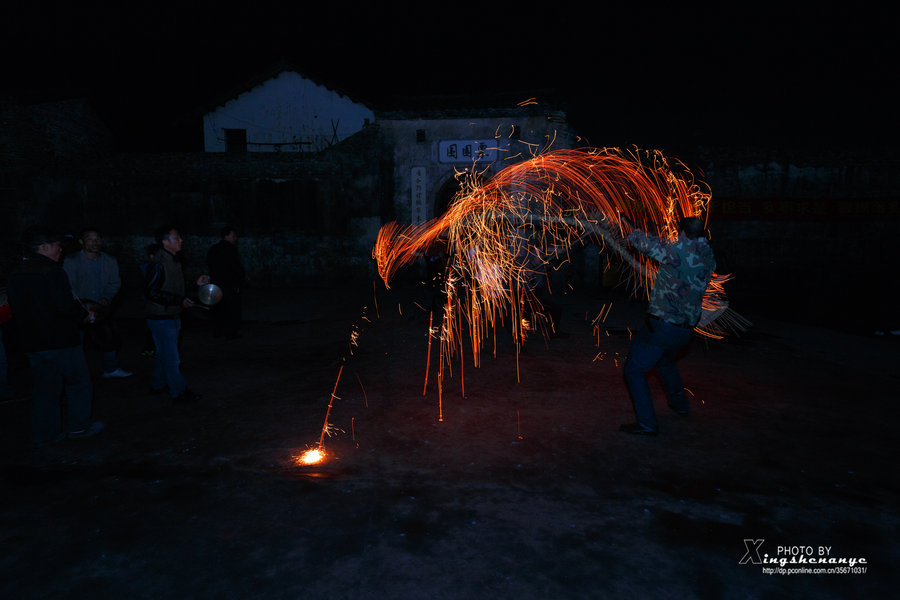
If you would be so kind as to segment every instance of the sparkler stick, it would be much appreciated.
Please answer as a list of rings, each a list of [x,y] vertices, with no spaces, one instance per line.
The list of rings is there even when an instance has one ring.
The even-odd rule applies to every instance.
[[[423,396],[425,396],[427,392],[427,386],[429,373],[430,363],[431,344],[432,330],[432,324],[433,314],[431,311],[429,314],[428,343],[427,352],[426,369],[425,378],[423,389]]]
[[[328,429],[328,422],[331,409],[333,405],[333,401],[336,395],[336,392],[343,368],[343,365],[341,365],[329,403],[326,413],[325,420],[318,445],[318,449],[321,451],[324,447],[324,438]]]
[[[367,395],[364,387],[358,373],[354,373],[359,383],[361,389],[363,393],[364,399],[365,407],[368,408],[368,404]]]
[[[459,345],[460,375],[461,385],[461,397],[465,398],[464,371],[464,365],[463,346],[464,346],[461,342]],[[457,299],[457,303],[458,311],[460,306],[459,299]],[[457,320],[458,325],[460,320]],[[460,332],[457,334],[461,336]]]
[[[376,318],[380,319],[380,313],[379,313],[377,297],[376,282],[377,281],[373,280],[373,297],[374,303],[376,310]]]
[[[438,382],[438,409],[439,407],[438,421],[441,422],[443,421],[442,406],[442,390],[443,376],[442,372],[443,366],[442,364],[440,369],[439,367]]]
[[[321,434],[316,447],[309,448],[297,456],[293,457],[294,463],[302,465],[312,465],[320,463],[325,460],[324,439],[326,435],[330,436],[343,431],[334,427],[329,423],[330,415],[334,402],[337,397],[337,390],[342,374],[344,365],[341,364],[327,408]],[[353,348],[358,346],[358,340],[363,330],[354,324],[351,328],[349,351],[350,355],[353,355]],[[366,408],[368,408],[368,400],[365,388],[358,373],[354,373],[359,384],[364,398]],[[351,437],[355,443],[355,418],[351,417]],[[366,307],[364,306],[362,320],[369,321],[365,314]]]

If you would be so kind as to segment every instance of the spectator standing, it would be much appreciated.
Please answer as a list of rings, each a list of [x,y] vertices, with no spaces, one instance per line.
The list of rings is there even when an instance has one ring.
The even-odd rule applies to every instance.
[[[207,255],[207,264],[209,271],[210,282],[218,286],[223,292],[222,299],[214,309],[214,337],[223,336],[227,339],[239,338],[242,319],[242,290],[247,280],[247,276],[243,266],[237,249],[238,235],[234,227],[226,225],[221,232],[221,240],[210,248]]]
[[[126,378],[133,374],[119,367],[116,346],[117,337],[114,330],[111,311],[113,302],[122,286],[118,263],[116,259],[103,251],[103,240],[99,229],[89,227],[82,230],[79,239],[81,250],[70,257],[66,257],[63,266],[75,295],[84,305],[99,304],[98,313],[102,322],[89,327],[101,342],[103,377],[109,379]],[[100,336],[101,330],[105,335]]]
[[[180,256],[183,240],[176,228],[164,225],[155,232],[160,248],[146,269],[145,285],[147,324],[152,334],[156,350],[156,358],[151,383],[151,393],[162,393],[167,389],[174,401],[180,403],[200,400],[201,396],[188,389],[186,381],[180,369],[180,359],[178,342],[181,329],[181,315],[183,310],[195,304],[186,294],[186,286]],[[209,283],[208,275],[201,275],[195,283],[199,286]]]
[[[26,237],[25,257],[21,265],[9,276],[8,293],[12,321],[19,330],[32,372],[32,429],[34,443],[41,444],[59,441],[67,436],[71,438],[84,438],[92,436],[103,430],[103,423],[91,420],[93,390],[83,350],[79,326],[84,318],[83,309],[74,296],[66,274],[58,263],[62,254],[61,237],[45,231],[31,231]],[[65,391],[67,422],[63,423],[61,399]]]
[[[154,261],[157,254],[160,250],[160,245],[154,242],[148,245],[145,249],[146,262],[140,264],[139,269],[141,273],[141,281],[145,281],[149,265]],[[155,346],[150,328],[146,327],[143,333],[144,340],[141,352],[141,356],[151,357],[155,357]],[[145,304],[147,299],[145,293],[141,293]]]

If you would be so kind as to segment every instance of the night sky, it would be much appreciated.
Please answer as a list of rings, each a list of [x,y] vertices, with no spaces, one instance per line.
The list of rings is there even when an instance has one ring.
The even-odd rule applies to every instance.
[[[569,10],[565,2],[531,3],[349,3],[334,1],[315,7],[306,2],[233,6],[223,3],[122,3],[110,9],[85,11],[66,3],[36,1],[2,9],[3,84],[7,92],[29,91],[32,98],[91,97],[114,132],[122,150],[199,150],[200,115],[277,63],[287,62],[310,77],[376,108],[393,108],[407,96],[453,94],[468,97],[494,92],[539,96],[552,88],[566,103],[572,123],[597,145],[634,143],[658,146],[672,143],[890,145],[896,131],[897,43],[896,22],[884,7],[857,14],[854,4],[804,10],[752,2],[739,9],[729,2],[707,12],[670,2],[666,8],[614,8],[594,3]]]

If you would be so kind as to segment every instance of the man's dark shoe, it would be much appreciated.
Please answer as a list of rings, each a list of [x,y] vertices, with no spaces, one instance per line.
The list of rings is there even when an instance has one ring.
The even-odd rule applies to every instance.
[[[184,404],[191,403],[200,401],[203,397],[199,394],[195,393],[190,390],[186,389],[182,394],[172,399],[174,403]]]
[[[150,387],[148,393],[151,395],[158,395],[167,392],[167,388],[163,387],[164,388],[156,388]]]
[[[669,408],[677,414],[683,416],[688,416],[689,412],[688,408],[684,407],[679,407],[674,404],[670,402],[668,404]]]
[[[102,432],[105,428],[103,423],[99,421],[95,421],[90,424],[88,428],[69,432],[68,438],[74,440],[90,438]]]
[[[650,436],[654,436],[658,435],[658,430],[647,428],[637,423],[632,423],[628,424],[624,424],[620,426],[619,430],[626,433],[637,435]]]
[[[44,439],[38,440],[34,442],[33,447],[37,449],[42,448],[48,447],[59,443],[63,441],[67,438],[67,434],[65,432],[61,432],[48,439]]]

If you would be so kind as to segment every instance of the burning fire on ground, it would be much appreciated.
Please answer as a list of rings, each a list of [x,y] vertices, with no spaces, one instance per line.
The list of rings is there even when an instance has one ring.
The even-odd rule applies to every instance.
[[[301,465],[310,465],[317,464],[325,460],[326,455],[323,449],[317,447],[313,448],[310,448],[294,458],[296,464]]]

